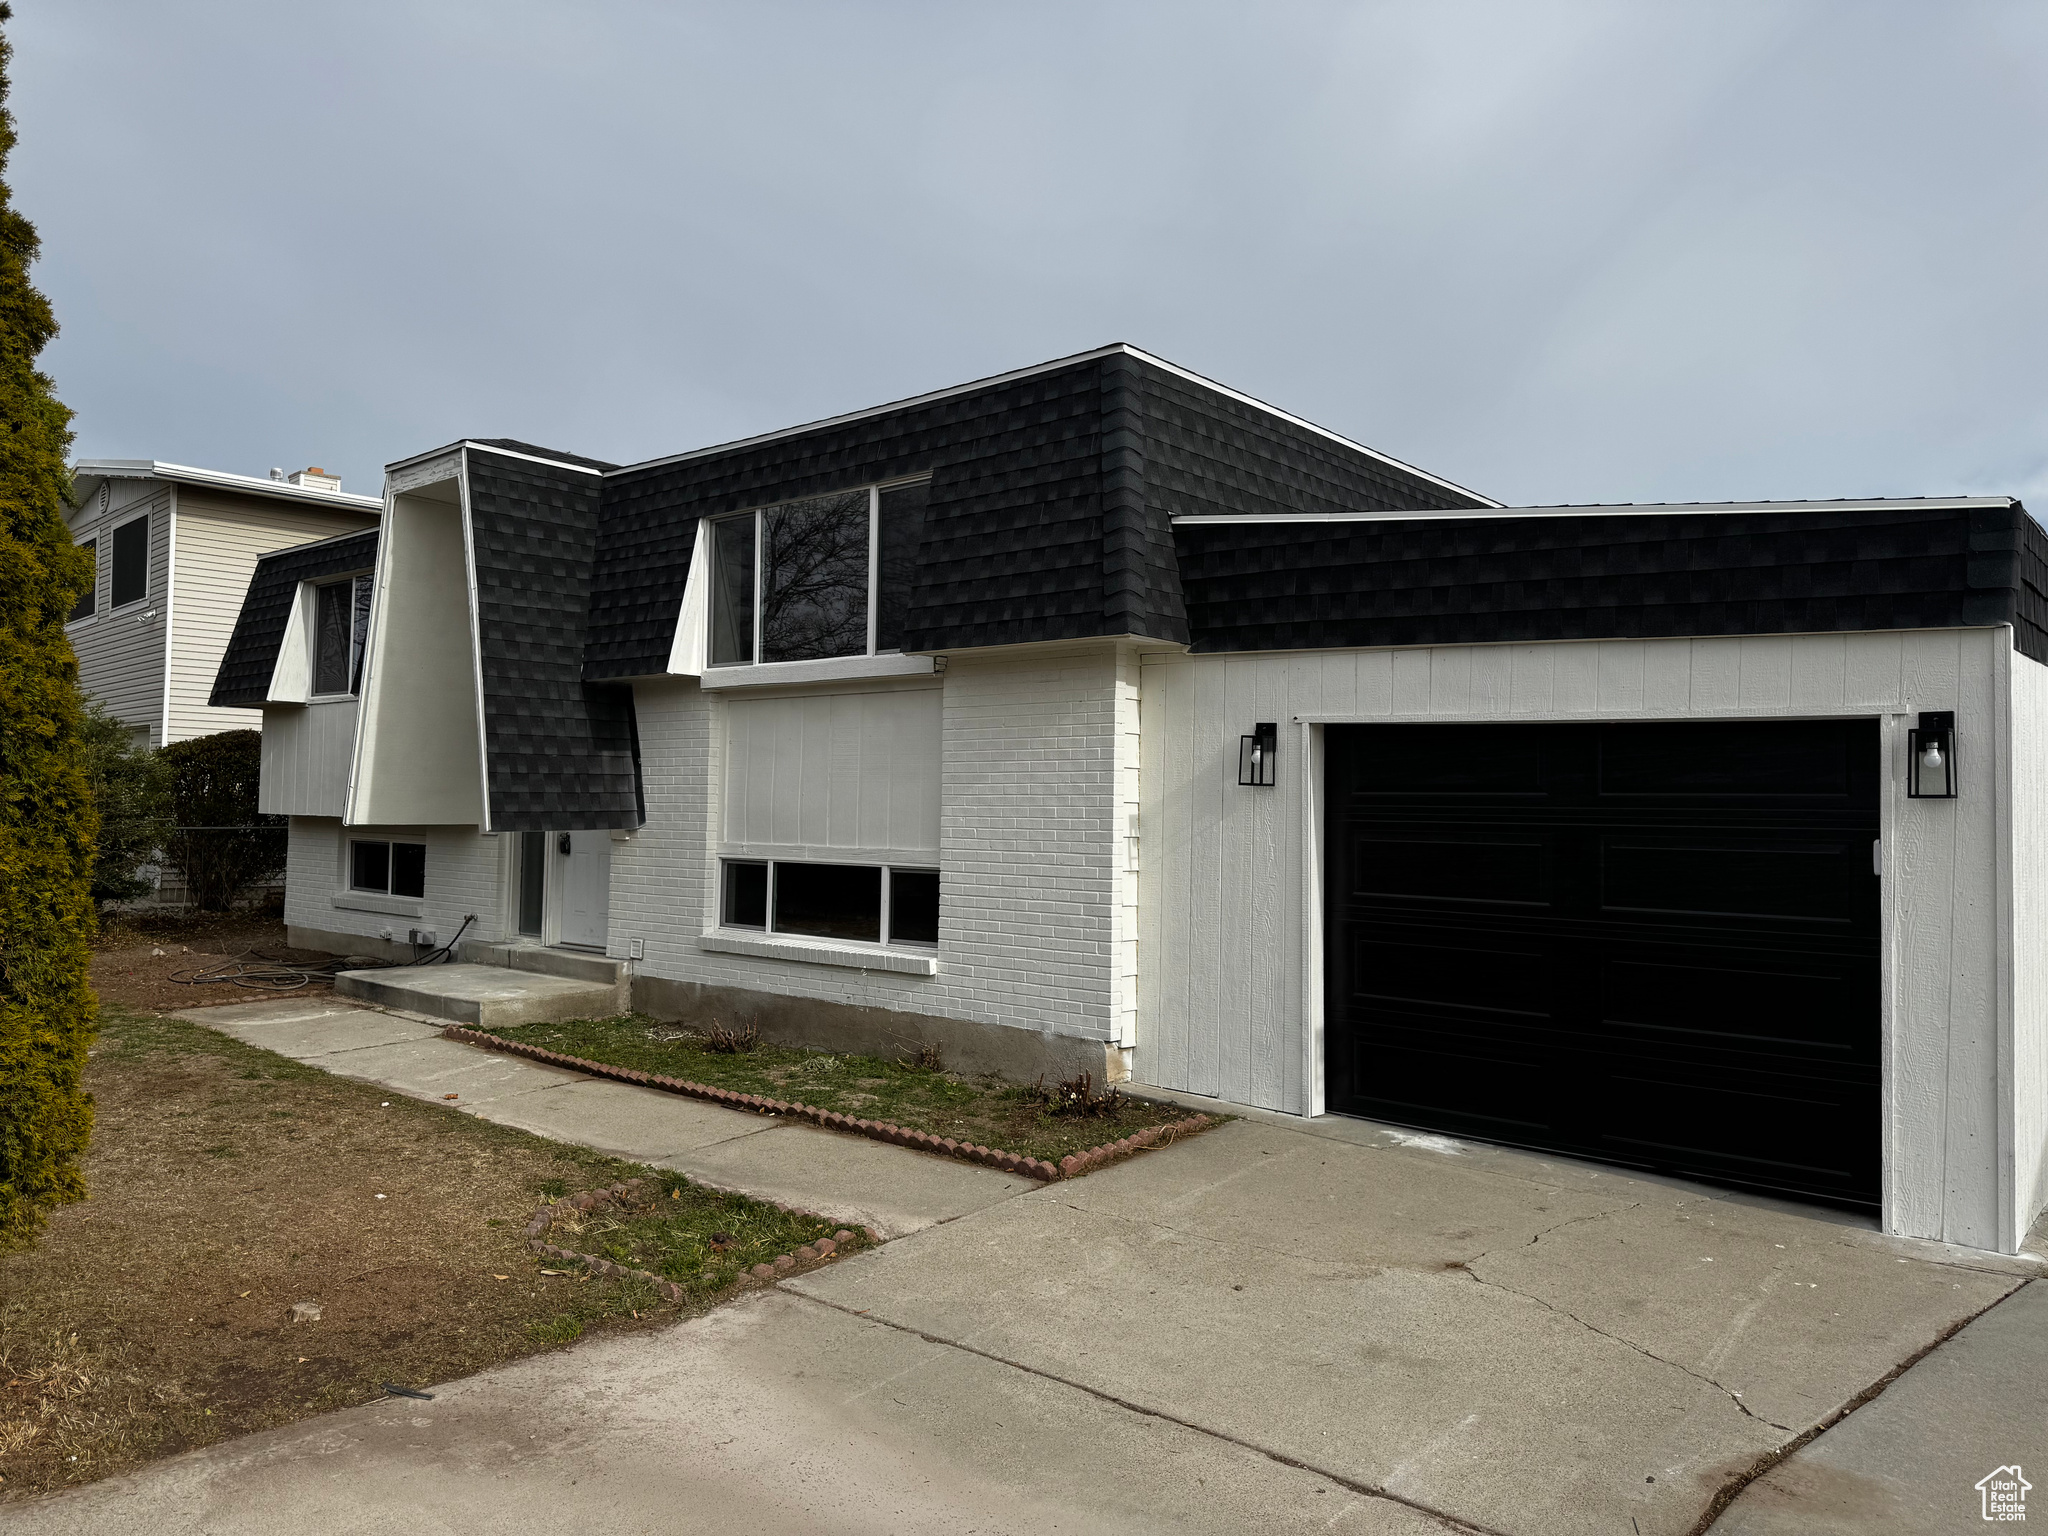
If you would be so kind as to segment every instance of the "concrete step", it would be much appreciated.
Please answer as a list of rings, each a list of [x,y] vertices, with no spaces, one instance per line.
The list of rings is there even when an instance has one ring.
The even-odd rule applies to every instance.
[[[453,964],[350,971],[336,975],[335,993],[384,1007],[414,1012],[469,1025],[493,1026],[610,1016],[618,1011],[618,987],[611,983],[540,974],[498,965]]]
[[[501,942],[471,941],[462,946],[459,955],[463,962],[502,966],[529,972],[618,985],[631,980],[627,962],[589,952]]]

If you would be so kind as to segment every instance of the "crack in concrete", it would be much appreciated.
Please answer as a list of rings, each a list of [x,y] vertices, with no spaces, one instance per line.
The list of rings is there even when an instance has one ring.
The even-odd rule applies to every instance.
[[[816,1304],[865,1322],[879,1325],[940,1347],[953,1349],[1080,1392],[1099,1401],[1229,1444],[1284,1466],[1320,1477],[1353,1493],[1405,1507],[1465,1536],[1511,1536],[1498,1528],[1475,1525],[1433,1507],[1241,1437],[1117,1395],[1080,1381],[953,1339],[810,1294],[777,1285],[779,1293]]]
[[[1680,1363],[1661,1356],[1633,1341],[1600,1328],[1574,1313],[1535,1295],[1478,1275],[1467,1265],[1465,1272],[1474,1282],[1532,1302],[1575,1323],[1596,1335],[1622,1345],[1658,1363],[1677,1370],[1725,1395],[1747,1417],[1785,1434],[1796,1433],[1792,1428],[1769,1420],[1748,1407],[1734,1390]]]

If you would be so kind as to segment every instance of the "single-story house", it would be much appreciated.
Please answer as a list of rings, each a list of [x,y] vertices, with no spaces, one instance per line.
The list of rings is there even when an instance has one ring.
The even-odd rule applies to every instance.
[[[390,465],[381,528],[269,555],[253,579],[212,702],[265,710],[264,808],[292,817],[287,916],[295,943],[404,958],[460,932],[474,954],[606,956],[648,1014],[755,1021],[767,1035],[870,1050],[936,1045],[959,1066],[1131,1081],[1295,1115],[1349,1114],[1862,1209],[1894,1232],[2013,1252],[2048,1197],[2048,537],[2013,497],[1510,508],[1128,346],[1117,345],[848,415],[623,467],[503,439],[464,440]]]

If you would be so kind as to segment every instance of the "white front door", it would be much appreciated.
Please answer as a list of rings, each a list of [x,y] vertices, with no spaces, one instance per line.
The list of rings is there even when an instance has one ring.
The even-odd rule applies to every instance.
[[[559,940],[561,944],[603,950],[607,943],[611,838],[607,831],[581,831],[555,834],[557,875],[559,882]]]

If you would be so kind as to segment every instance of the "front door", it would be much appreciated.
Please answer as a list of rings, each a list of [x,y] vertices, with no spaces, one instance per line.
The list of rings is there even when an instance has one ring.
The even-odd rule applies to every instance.
[[[555,834],[557,876],[559,884],[559,941],[564,945],[602,950],[607,946],[611,839],[607,831],[580,831]]]

